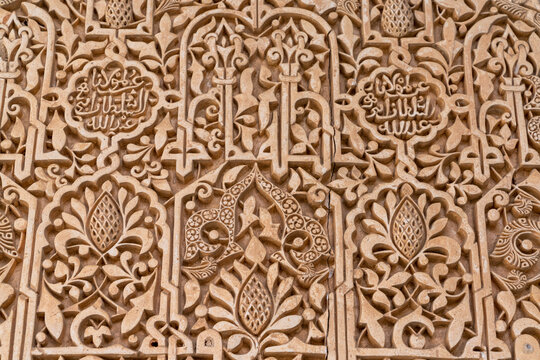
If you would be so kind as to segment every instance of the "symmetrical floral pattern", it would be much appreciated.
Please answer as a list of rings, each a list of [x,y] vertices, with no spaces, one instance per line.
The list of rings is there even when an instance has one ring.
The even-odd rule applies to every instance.
[[[100,180],[98,190],[91,184],[82,182],[79,193],[64,194],[62,200],[55,199],[45,211],[46,219],[38,230],[41,235],[38,241],[46,236],[52,240],[51,245],[43,242],[43,246],[50,246],[52,251],[43,258],[42,266],[45,272],[41,284],[40,305],[37,310],[37,315],[43,315],[43,330],[36,334],[36,342],[41,345],[48,343],[62,343],[67,333],[74,345],[82,348],[91,347],[99,348],[113,343],[123,343],[125,339],[114,339],[113,332],[118,330],[127,337],[127,347],[132,348],[139,345],[141,339],[138,335],[141,323],[156,310],[154,299],[160,275],[159,268],[159,254],[156,250],[160,238],[168,235],[169,231],[165,221],[165,210],[157,201],[156,195],[147,192],[132,179],[113,174],[106,180]],[[57,210],[53,209],[61,201],[68,201],[69,207]],[[68,329],[64,329],[64,321],[72,324]],[[105,310],[112,308],[112,313]]]
[[[360,332],[358,343],[384,348],[386,343],[385,326],[393,326],[392,341],[402,343],[402,338],[409,339],[406,346],[416,349],[436,348],[439,354],[455,349],[459,343],[474,335],[474,330],[466,327],[472,320],[471,297],[472,270],[463,253],[469,252],[473,237],[471,228],[465,223],[452,223],[451,215],[460,213],[441,195],[429,194],[407,183],[397,184],[397,190],[382,189],[377,193],[363,198],[365,213],[352,212],[348,220],[351,225],[344,235],[358,237],[359,260],[354,271],[360,311],[359,324],[365,329]],[[437,344],[444,333],[446,349]],[[361,231],[352,227],[358,220],[361,224]],[[407,315],[395,318],[397,313]]]

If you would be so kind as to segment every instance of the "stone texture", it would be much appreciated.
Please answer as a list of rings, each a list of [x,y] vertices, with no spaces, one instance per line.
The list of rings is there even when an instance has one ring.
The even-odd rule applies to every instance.
[[[400,360],[425,359],[540,360],[540,29],[540,3],[531,0],[129,0],[0,0],[0,359],[104,360],[109,359],[177,360],[181,359],[282,360],[343,359]]]

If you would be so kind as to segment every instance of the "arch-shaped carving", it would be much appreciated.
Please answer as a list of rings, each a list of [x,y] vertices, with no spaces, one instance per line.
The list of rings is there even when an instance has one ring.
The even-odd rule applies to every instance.
[[[180,42],[180,90],[183,95],[179,107],[177,142],[165,149],[164,160],[176,160],[177,175],[182,179],[189,177],[194,171],[194,164],[208,162],[220,157],[226,160],[271,164],[273,178],[282,180],[291,164],[310,167],[318,177],[328,175],[331,149],[330,137],[334,90],[339,88],[337,61],[337,40],[329,25],[319,16],[305,10],[281,8],[262,11],[252,17],[238,11],[218,9],[206,12],[193,20],[186,29]],[[283,53],[283,37],[288,36],[299,49],[289,54]],[[245,66],[251,61],[261,62],[261,72]],[[295,59],[280,58],[280,52]]]
[[[160,342],[159,332],[155,327],[162,317],[164,294],[159,290],[169,288],[168,263],[170,229],[166,222],[166,210],[159,202],[156,193],[142,185],[132,178],[106,168],[93,176],[81,177],[73,185],[62,188],[43,211],[43,220],[38,230],[34,261],[39,266],[34,271],[32,281],[40,291],[28,327],[34,330],[33,341],[39,345],[38,353],[54,356],[61,354],[66,343],[79,355],[101,347],[105,353],[131,355],[152,350],[151,342]],[[113,337],[112,333],[119,333],[121,337]]]
[[[55,29],[52,18],[42,9],[32,4],[25,3],[22,7],[28,16],[28,20],[19,18],[14,12],[0,28],[0,41],[3,52],[0,68],[0,80],[4,99],[0,111],[2,115],[2,130],[4,134],[9,134],[9,138],[3,138],[0,153],[0,163],[11,165],[14,178],[18,181],[27,181],[32,172],[33,160],[36,143],[44,138],[38,134],[46,128],[40,121],[40,103],[50,84],[53,61]],[[44,34],[47,42],[44,47],[38,50],[33,47],[38,39],[42,39]],[[38,70],[42,63],[41,58],[44,52],[44,71],[42,79]],[[30,27],[26,25],[27,21],[42,25],[45,29],[40,31],[39,26]],[[40,33],[33,34],[37,28]]]

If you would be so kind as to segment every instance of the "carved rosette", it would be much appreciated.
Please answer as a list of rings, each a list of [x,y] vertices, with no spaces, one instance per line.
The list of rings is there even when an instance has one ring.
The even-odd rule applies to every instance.
[[[44,220],[39,229],[39,243],[46,251],[40,259],[43,271],[37,312],[41,326],[35,335],[35,342],[47,353],[53,354],[57,352],[57,345],[69,343],[80,351],[91,352],[97,349],[109,349],[114,352],[124,348],[128,353],[137,350],[144,351],[151,341],[155,341],[149,321],[150,316],[157,313],[159,308],[156,296],[159,292],[161,274],[159,264],[163,261],[158,250],[159,243],[169,236],[165,210],[151,190],[143,187],[131,178],[114,173],[100,176],[96,182],[87,177],[79,179],[72,187],[63,188],[44,211]],[[120,337],[113,336],[116,332]]]

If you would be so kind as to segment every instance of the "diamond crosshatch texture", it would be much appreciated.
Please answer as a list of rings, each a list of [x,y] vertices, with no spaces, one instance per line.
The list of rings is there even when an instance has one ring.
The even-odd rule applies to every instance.
[[[229,360],[539,360],[540,355],[540,2],[533,0],[0,0],[0,360],[194,360],[198,359]]]

